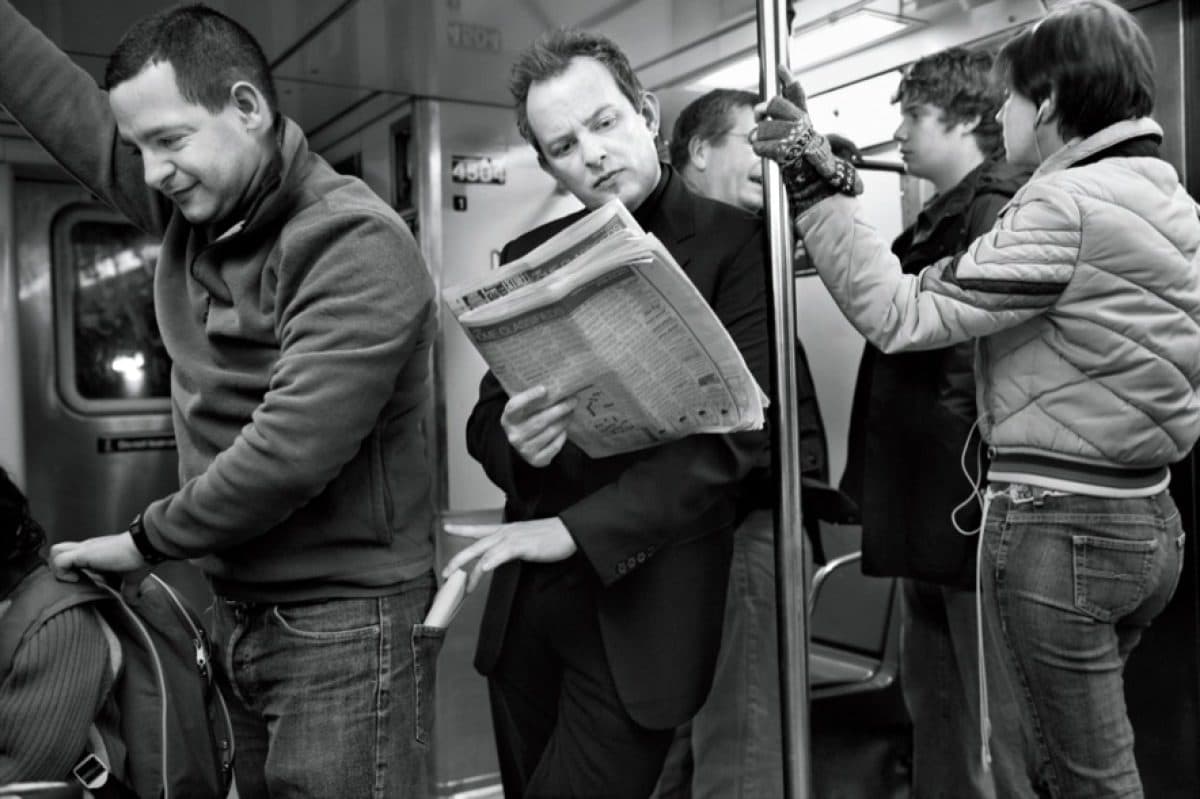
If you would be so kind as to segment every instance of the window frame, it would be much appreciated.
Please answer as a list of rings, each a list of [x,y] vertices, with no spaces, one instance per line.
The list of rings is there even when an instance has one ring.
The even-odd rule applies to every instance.
[[[50,270],[52,279],[55,375],[57,392],[65,407],[81,415],[95,416],[163,414],[171,410],[170,396],[119,398],[90,398],[80,393],[77,381],[77,354],[75,345],[78,275],[71,260],[72,245],[71,234],[78,223],[92,223],[120,225],[137,230],[125,217],[103,205],[92,203],[73,203],[64,207],[53,216],[50,225]]]

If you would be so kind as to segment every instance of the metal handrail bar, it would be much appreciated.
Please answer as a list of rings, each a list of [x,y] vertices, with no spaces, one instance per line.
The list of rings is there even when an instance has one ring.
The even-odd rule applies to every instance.
[[[808,595],[807,614],[811,618],[817,603],[821,591],[826,581],[839,569],[847,565],[860,561],[862,557],[862,551],[856,551],[840,556],[828,562],[822,566],[814,573]]]
[[[801,508],[799,432],[794,338],[796,330],[791,219],[777,165],[764,160],[764,207],[768,234],[769,292],[772,308],[773,373],[777,404],[772,427],[777,483],[775,526],[777,618],[782,737],[784,757],[783,787],[785,799],[811,799],[811,751],[809,733],[808,626],[806,613],[793,611],[801,607],[806,595]],[[757,11],[762,100],[769,100],[779,92],[775,66],[787,62],[786,0],[757,0]]]

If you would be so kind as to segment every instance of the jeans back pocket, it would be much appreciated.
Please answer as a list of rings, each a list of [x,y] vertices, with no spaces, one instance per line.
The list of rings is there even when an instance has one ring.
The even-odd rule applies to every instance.
[[[436,671],[437,659],[445,640],[446,628],[415,624],[412,629],[411,640],[413,659],[414,721],[414,736],[420,744],[429,745],[432,739],[436,690]]]
[[[1085,535],[1072,535],[1075,606],[1081,611],[1101,622],[1109,623],[1135,609],[1145,597],[1158,541],[1154,539],[1126,540]]]

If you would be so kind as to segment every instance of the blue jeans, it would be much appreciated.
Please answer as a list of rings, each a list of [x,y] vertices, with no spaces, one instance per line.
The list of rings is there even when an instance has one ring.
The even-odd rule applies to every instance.
[[[771,511],[753,511],[736,530],[724,619],[722,642],[711,692],[705,704],[692,721],[692,741],[695,770],[692,787],[695,799],[725,799],[782,796],[783,767],[775,585],[775,552],[773,518]]]
[[[1030,784],[1019,796],[1054,797],[1143,797],[1133,749],[1133,733],[1124,702],[1123,672],[1126,659],[1152,620],[1163,610],[1176,588],[1182,565],[1184,535],[1176,507],[1167,491],[1149,498],[1113,499],[1075,495],[1053,496],[1026,486],[1015,486],[991,500],[982,543],[982,594],[990,705],[1004,700],[991,690],[992,683],[1012,685],[1018,712],[1013,725],[993,717],[993,738],[1004,737],[1019,745]]]
[[[704,705],[690,723],[681,727],[669,755],[656,795],[661,798],[690,797],[697,799],[766,799],[783,796],[783,767],[777,645],[773,516],[769,510],[752,511],[735,532],[721,643],[712,689]]]
[[[912,579],[901,580],[901,629],[900,680],[905,704],[912,722],[912,799],[1006,799],[1018,793],[1012,786],[1025,782],[1019,754],[1007,739],[992,740],[992,771],[985,771],[981,757],[976,592]],[[1014,712],[1010,693],[1007,699],[989,703],[994,726],[1005,723],[999,716]],[[999,674],[991,674],[992,688],[998,695],[1004,687]]]
[[[428,796],[433,792],[431,731],[434,690],[434,660],[445,630],[432,630],[420,624],[432,596],[434,581],[431,575],[408,582],[398,594],[381,597],[330,599],[290,604],[243,603],[217,597],[213,607],[213,633],[221,671],[230,688],[228,699],[235,729],[235,769],[240,799],[263,797],[373,797],[385,799]]]

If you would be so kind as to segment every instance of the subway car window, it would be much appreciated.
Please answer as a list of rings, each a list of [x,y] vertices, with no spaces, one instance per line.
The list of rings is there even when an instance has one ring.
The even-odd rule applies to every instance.
[[[59,300],[60,356],[60,385],[69,403],[82,405],[79,411],[132,411],[134,405],[156,400],[165,401],[169,394],[170,364],[153,314],[153,274],[160,243],[118,218],[85,211],[68,211],[55,221],[55,271],[65,290],[57,292]]]

